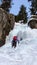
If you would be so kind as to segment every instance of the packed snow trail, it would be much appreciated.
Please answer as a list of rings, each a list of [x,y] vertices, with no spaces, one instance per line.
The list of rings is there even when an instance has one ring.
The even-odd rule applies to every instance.
[[[18,29],[19,31],[18,30],[17,33],[13,31],[17,31],[16,30],[11,31],[9,36],[8,36],[6,40],[6,44],[2,47],[0,49],[0,65],[21,65],[19,64],[24,65],[37,65],[37,29],[35,29],[31,30],[30,28],[26,27],[25,29],[23,24],[19,24],[15,27],[17,28],[18,25]],[[16,48],[12,48],[11,43],[12,37],[10,37],[14,35],[12,34],[17,35],[18,33],[21,29],[21,25],[22,27],[22,31],[21,32],[23,33],[22,37],[23,39],[24,40],[20,41],[19,45],[17,42],[17,47]],[[19,26],[20,26],[20,30],[19,30]],[[24,33],[24,32],[25,32],[26,33]]]

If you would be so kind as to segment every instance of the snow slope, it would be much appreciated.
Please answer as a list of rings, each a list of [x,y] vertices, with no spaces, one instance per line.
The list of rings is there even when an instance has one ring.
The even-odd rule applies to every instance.
[[[24,25],[24,24],[20,24],[19,23],[17,24],[16,22],[15,27],[14,27],[14,30],[9,33],[9,36],[8,35],[6,40],[6,44],[4,46],[0,48],[0,65],[37,65],[37,29],[33,29],[34,30],[30,29],[27,25]],[[12,48],[12,46],[11,46],[11,40],[12,40],[13,35],[17,35],[20,30],[22,32],[22,38],[24,39],[22,41],[21,40],[19,44],[18,43],[16,48]],[[16,30],[16,29],[18,29]],[[17,30],[18,30],[18,31]],[[16,33],[17,32],[17,33]]]

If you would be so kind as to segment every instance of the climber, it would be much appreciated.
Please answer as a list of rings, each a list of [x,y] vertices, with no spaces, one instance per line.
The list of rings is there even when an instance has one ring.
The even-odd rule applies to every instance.
[[[14,36],[12,42],[12,47],[14,47],[15,48],[17,44],[17,36]]]

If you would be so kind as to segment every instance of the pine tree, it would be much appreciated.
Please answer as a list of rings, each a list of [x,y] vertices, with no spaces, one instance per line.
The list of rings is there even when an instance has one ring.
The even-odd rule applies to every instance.
[[[32,0],[27,0],[30,1]]]
[[[31,9],[30,7],[31,14],[36,14],[37,10],[37,0],[29,0],[27,1],[31,1]]]
[[[27,16],[26,7],[23,5],[21,5],[19,13],[17,17],[18,17],[18,20],[23,20],[23,23],[26,23],[27,21]]]
[[[2,0],[2,3],[0,7],[7,11],[8,13],[9,11],[9,10],[11,7],[11,0]]]

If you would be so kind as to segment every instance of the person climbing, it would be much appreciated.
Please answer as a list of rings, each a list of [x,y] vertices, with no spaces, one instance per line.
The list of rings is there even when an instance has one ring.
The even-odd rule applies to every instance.
[[[14,47],[15,48],[17,44],[17,36],[14,36],[12,42],[12,47]]]
[[[18,42],[19,45],[20,41],[22,41],[22,32],[20,30],[17,35],[13,36],[12,44],[12,48],[13,46],[15,48]]]

